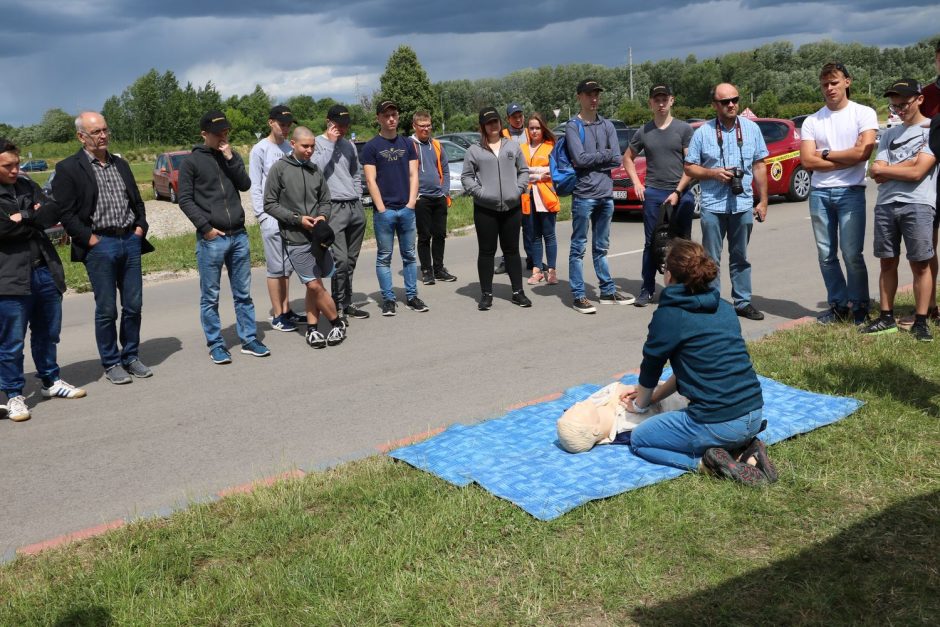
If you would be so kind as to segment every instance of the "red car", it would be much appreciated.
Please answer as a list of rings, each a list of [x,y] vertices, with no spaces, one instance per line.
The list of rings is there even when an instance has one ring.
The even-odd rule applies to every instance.
[[[179,168],[185,158],[192,151],[178,151],[159,154],[157,158],[152,178],[154,194],[156,199],[166,198],[174,203],[178,203],[178,186]]]
[[[799,153],[801,140],[799,130],[791,120],[770,118],[754,118],[753,120],[760,128],[770,155],[765,160],[768,176],[768,192],[770,196],[783,195],[789,200],[795,202],[803,201],[808,197],[810,189],[810,173],[804,170],[800,163]],[[642,213],[642,203],[637,197],[632,182],[622,166],[612,171],[615,211],[634,212]],[[641,181],[645,181],[646,169],[645,158],[641,155],[635,159],[637,174]],[[693,184],[692,191],[695,197],[695,212],[698,216],[700,204],[700,191],[697,182]],[[697,128],[703,122],[696,122],[691,125]]]

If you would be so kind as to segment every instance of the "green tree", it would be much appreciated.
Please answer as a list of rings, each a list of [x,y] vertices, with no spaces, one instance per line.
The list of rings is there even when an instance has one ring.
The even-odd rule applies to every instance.
[[[435,95],[426,72],[420,63],[414,50],[408,46],[402,45],[395,50],[388,59],[385,70],[380,78],[381,92],[379,98],[394,100],[398,106],[400,111],[399,130],[406,131],[411,128],[411,118],[415,111],[422,109],[429,111],[436,120],[440,112],[440,107],[435,105]]]
[[[764,91],[758,98],[753,107],[753,111],[760,117],[778,117],[780,114],[780,106],[779,101],[776,95],[773,91]]]
[[[61,109],[56,108],[46,111],[40,124],[39,137],[40,141],[47,142],[67,142],[71,140],[75,134],[74,117]]]

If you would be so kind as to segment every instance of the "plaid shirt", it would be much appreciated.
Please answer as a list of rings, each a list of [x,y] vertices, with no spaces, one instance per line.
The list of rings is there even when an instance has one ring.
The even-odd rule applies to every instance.
[[[125,184],[109,153],[107,162],[103,163],[86,150],[85,154],[88,158],[95,176],[98,188],[98,196],[95,210],[92,216],[92,230],[129,227],[134,221],[134,215],[130,207]]]

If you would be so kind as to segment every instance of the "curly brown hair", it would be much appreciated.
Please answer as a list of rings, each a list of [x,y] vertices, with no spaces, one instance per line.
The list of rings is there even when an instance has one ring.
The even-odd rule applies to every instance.
[[[716,264],[707,254],[701,244],[686,239],[676,238],[670,246],[666,257],[665,266],[676,283],[684,284],[690,293],[696,294],[708,291],[709,285],[718,275],[718,268]]]

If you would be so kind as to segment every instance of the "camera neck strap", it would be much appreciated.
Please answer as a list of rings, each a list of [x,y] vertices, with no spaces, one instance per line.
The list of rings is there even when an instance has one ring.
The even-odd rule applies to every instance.
[[[742,171],[744,170],[743,153],[743,135],[739,119],[735,116],[735,130],[736,142],[739,149],[739,155]],[[723,136],[722,123],[719,117],[715,119],[716,123],[715,127],[716,133],[716,140],[720,150],[720,155],[722,167],[725,168],[725,162],[723,150]]]

